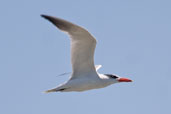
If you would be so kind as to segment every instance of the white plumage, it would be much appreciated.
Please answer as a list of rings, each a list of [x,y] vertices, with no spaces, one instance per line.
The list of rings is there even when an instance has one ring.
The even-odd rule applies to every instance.
[[[66,83],[62,84],[57,87],[53,89],[48,90],[45,92],[55,92],[59,91],[63,92],[72,91],[82,91],[99,88],[102,88],[114,83],[121,82],[118,80],[122,79],[120,77],[113,75],[116,77],[114,78],[113,78],[109,75],[100,74],[95,71],[102,67],[101,65],[94,65],[94,53],[96,45],[96,40],[88,31],[81,27],[65,20],[58,18],[50,16],[44,15],[41,16],[53,23],[56,27],[65,32],[68,34],[69,34],[71,42],[71,56],[72,70],[72,74],[70,78]],[[127,82],[129,82],[132,80],[127,79]]]

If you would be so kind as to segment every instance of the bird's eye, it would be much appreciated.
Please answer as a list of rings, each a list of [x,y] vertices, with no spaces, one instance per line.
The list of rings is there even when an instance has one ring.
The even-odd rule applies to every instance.
[[[111,74],[104,74],[108,76],[109,76],[109,77],[114,79],[119,78],[115,75]]]

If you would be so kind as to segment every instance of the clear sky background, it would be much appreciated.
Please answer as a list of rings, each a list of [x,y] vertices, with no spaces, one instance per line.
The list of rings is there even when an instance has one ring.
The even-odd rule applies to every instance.
[[[10,0],[1,0],[0,3],[0,92],[0,113],[3,114],[171,114],[171,26],[171,2],[167,0],[82,0]],[[58,30],[48,21],[40,17],[40,14],[46,14],[62,18],[84,27],[95,36],[98,41],[95,54],[95,64],[101,64],[104,66],[98,71],[101,73],[112,73],[135,80],[133,83],[123,83],[117,84],[101,89],[93,90],[82,92],[59,93],[43,94],[42,91],[52,88],[67,80],[69,75],[57,77],[58,74],[71,71],[70,56],[70,44],[68,36]]]

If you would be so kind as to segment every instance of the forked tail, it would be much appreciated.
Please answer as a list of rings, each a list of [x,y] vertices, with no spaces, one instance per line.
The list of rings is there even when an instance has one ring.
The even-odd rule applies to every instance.
[[[46,91],[43,92],[46,93],[57,92],[58,91],[55,87],[54,89],[50,89]]]
[[[43,92],[46,93],[56,92],[60,91],[60,92],[65,90],[66,88],[59,89],[55,88],[54,89],[50,89],[46,91]]]

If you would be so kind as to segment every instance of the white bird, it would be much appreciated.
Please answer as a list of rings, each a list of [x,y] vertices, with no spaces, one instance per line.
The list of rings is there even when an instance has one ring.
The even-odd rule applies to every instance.
[[[59,92],[57,91],[63,92],[78,91],[82,91],[94,89],[103,88],[112,84],[120,82],[131,82],[133,81],[127,78],[123,78],[113,74],[101,74],[96,71],[101,67],[103,66],[99,65],[94,66],[94,53],[96,45],[96,39],[85,29],[79,26],[65,20],[58,18],[50,16],[44,15],[40,15],[43,17],[53,23],[56,27],[65,32],[70,36],[71,42],[71,58],[72,68],[72,72],[71,76],[69,80],[63,84],[60,85],[55,88],[45,91],[45,93],[54,92]]]

